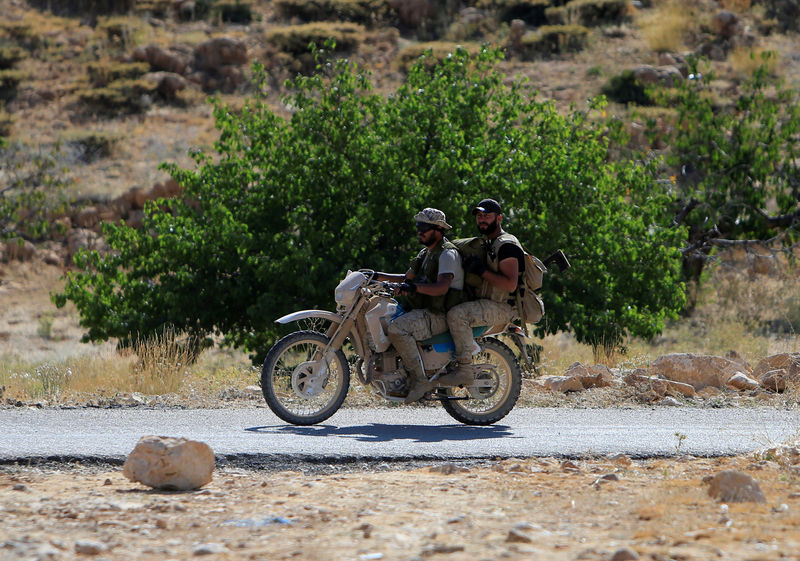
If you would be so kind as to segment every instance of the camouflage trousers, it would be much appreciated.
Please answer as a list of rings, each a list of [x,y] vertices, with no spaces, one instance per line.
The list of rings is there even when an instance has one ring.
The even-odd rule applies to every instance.
[[[413,377],[418,380],[425,380],[425,372],[416,342],[447,331],[447,320],[444,314],[432,312],[426,309],[415,309],[396,318],[388,325],[387,335],[402,359],[406,368]]]
[[[473,338],[472,327],[506,324],[512,320],[515,314],[512,306],[504,302],[497,302],[486,299],[480,299],[456,305],[447,312],[447,323],[455,344],[456,360],[461,364],[472,363]]]

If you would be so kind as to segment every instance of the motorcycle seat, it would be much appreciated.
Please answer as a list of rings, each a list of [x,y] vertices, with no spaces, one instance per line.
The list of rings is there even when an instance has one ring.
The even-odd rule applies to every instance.
[[[436,352],[443,352],[455,350],[454,343],[450,331],[444,333],[438,334],[419,342],[422,346],[431,346]],[[488,330],[488,326],[477,326],[472,328],[474,338],[479,337]]]

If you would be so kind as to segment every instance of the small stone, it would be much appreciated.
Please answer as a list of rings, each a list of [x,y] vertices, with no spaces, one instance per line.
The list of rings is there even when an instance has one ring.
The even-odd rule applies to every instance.
[[[606,459],[616,465],[626,467],[630,466],[632,463],[630,457],[625,454],[621,453],[616,453],[618,454],[613,454],[606,456]]]
[[[681,404],[676,398],[669,396],[667,396],[662,399],[659,403],[662,405],[667,406],[680,406]]]
[[[634,551],[629,548],[625,547],[623,548],[617,549],[611,557],[609,561],[635,561],[639,559],[639,555]]]
[[[193,551],[193,555],[196,556],[210,555],[213,554],[224,553],[228,551],[226,547],[222,544],[216,543],[204,543],[206,544],[201,544],[195,547]]]
[[[580,471],[580,467],[573,462],[569,460],[565,460],[565,461],[561,463],[561,470],[567,472],[576,472]]]
[[[80,540],[75,542],[74,548],[76,553],[84,555],[97,555],[106,551],[109,548],[104,544],[99,542],[88,540]]]
[[[532,538],[527,535],[520,530],[516,528],[512,528],[508,533],[507,537],[505,541],[509,543],[532,543]]]
[[[13,484],[12,490],[17,491],[26,492],[29,490],[28,486],[22,483],[18,483],[14,485]]]

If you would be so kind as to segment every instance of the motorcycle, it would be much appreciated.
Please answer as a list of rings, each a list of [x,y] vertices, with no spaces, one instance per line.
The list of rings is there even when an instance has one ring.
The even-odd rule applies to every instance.
[[[358,381],[383,399],[402,402],[409,386],[409,376],[400,357],[386,335],[389,322],[404,312],[394,297],[394,284],[375,280],[373,270],[349,271],[335,289],[336,312],[315,309],[294,312],[275,320],[281,324],[311,320],[329,326],[324,331],[312,329],[296,331],[278,340],[268,353],[263,364],[261,379],[262,392],[269,407],[282,420],[295,425],[310,425],[324,422],[341,407],[350,387],[351,365],[342,349],[348,340],[356,358],[352,364]],[[439,334],[417,343],[426,373],[438,386],[424,399],[439,401],[447,413],[459,422],[470,425],[490,425],[505,417],[513,408],[520,394],[522,377],[520,365],[512,350],[496,337],[505,333],[514,338],[518,347],[522,337],[518,326],[511,324],[473,327],[475,342],[473,352],[472,379],[448,381],[446,375],[454,366],[454,343],[449,333]]]

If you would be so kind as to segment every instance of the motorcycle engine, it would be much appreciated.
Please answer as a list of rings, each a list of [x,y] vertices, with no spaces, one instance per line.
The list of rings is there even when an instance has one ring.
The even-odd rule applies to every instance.
[[[390,393],[394,394],[403,393],[407,386],[407,374],[401,363],[398,353],[393,350],[381,353],[377,353],[372,356],[367,366],[367,378],[370,382],[372,386],[381,396],[386,397]]]

